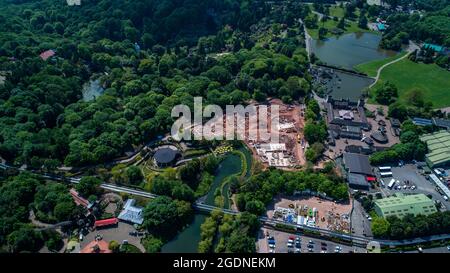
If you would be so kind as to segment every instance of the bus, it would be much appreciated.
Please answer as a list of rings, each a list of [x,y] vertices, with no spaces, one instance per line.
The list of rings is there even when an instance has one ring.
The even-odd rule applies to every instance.
[[[388,185],[388,188],[391,189],[392,189],[395,184],[396,180],[395,179],[391,179],[391,180]]]
[[[388,177],[392,176],[392,172],[380,172],[380,176],[383,177]]]
[[[391,171],[391,167],[387,166],[383,166],[385,167],[378,167],[379,171],[382,172],[390,172]]]

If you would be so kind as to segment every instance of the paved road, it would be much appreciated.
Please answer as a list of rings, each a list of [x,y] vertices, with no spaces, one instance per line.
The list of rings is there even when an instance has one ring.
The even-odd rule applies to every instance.
[[[433,248],[423,249],[423,253],[450,253],[450,250],[447,249],[447,246],[443,247],[439,247]],[[418,250],[414,250],[416,251],[408,251],[405,253],[418,253]]]
[[[371,222],[365,217],[366,213],[361,204],[356,200],[354,200],[353,210],[351,216],[352,234],[360,236],[370,237],[371,238],[373,237],[371,229]]]

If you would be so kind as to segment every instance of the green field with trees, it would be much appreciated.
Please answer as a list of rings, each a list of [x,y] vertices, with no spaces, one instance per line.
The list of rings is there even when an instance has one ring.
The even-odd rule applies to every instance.
[[[392,83],[397,87],[399,100],[401,103],[409,104],[411,96],[415,93],[419,92],[424,103],[432,103],[433,108],[440,108],[450,106],[450,85],[448,84],[450,76],[450,72],[443,69],[435,64],[430,64],[416,63],[406,58],[400,61],[388,66],[382,70],[379,81],[377,83],[372,89],[376,89],[383,85],[386,81]]]
[[[313,10],[324,15],[321,17],[313,13],[309,15],[304,19],[305,25],[307,28],[309,35],[315,39],[322,39],[349,33],[362,32],[373,32],[367,28],[368,21],[368,16],[374,16],[379,10],[375,10],[369,6],[365,5],[364,1],[359,1],[348,3],[345,5],[331,5],[328,3],[322,3],[319,1],[309,6]]]

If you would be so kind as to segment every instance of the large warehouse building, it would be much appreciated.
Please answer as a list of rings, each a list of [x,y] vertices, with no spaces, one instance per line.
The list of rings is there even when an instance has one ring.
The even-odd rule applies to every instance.
[[[374,181],[374,175],[371,166],[369,162],[369,158],[367,155],[352,153],[343,153],[343,163],[345,168],[347,172],[347,179],[350,187],[355,189],[366,190],[370,190],[370,185],[369,181]]]
[[[378,215],[385,218],[389,216],[396,216],[400,218],[408,214],[420,215],[428,215],[433,213],[437,211],[433,201],[423,194],[405,195],[397,193],[393,196],[377,200],[373,203],[375,204],[374,209]]]
[[[431,134],[426,134],[420,137],[421,140],[427,144],[429,152],[426,156],[426,161],[429,166],[433,168],[448,165],[450,165],[450,131],[442,130]]]

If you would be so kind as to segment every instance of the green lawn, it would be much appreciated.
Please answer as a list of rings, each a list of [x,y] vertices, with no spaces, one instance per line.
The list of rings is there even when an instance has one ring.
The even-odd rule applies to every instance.
[[[338,6],[334,5],[330,7],[330,16],[337,17],[341,18],[342,17],[344,16],[344,12],[345,12],[343,8],[342,8]]]
[[[413,62],[406,58],[387,67],[381,72],[380,79],[373,89],[380,85],[385,81],[389,81],[395,84],[398,88],[400,101],[405,102],[406,95],[411,89],[416,88],[423,90],[425,99],[427,101],[431,101],[434,108],[450,107],[450,72],[443,69],[435,64],[426,64]]]
[[[379,68],[385,64],[391,61],[404,56],[408,52],[404,51],[394,56],[379,60],[372,61],[365,63],[360,64],[356,66],[355,67],[356,70],[360,72],[365,73],[369,76],[371,77],[375,77]]]
[[[324,27],[328,29],[328,32],[325,37],[328,38],[334,36],[335,36],[331,31],[332,29],[337,28],[338,22],[331,19],[330,19],[325,22],[319,22],[318,24],[318,28],[314,29],[312,29],[308,28],[307,30],[311,37],[315,39],[318,39],[318,31],[320,27]],[[366,29],[359,28],[357,22],[349,21],[348,22],[347,20],[345,29],[342,35],[350,33],[361,32],[374,32],[374,31]]]
[[[309,34],[315,39],[318,39],[318,30],[320,27],[324,27],[329,30],[327,34],[326,34],[325,38],[329,38],[336,35],[330,32],[332,29],[337,28],[338,22],[339,21],[335,21],[330,17],[325,23],[322,22],[318,22],[318,28],[314,29],[307,29]],[[375,32],[375,31],[359,28],[357,20],[354,21],[346,20],[346,26],[344,31],[341,35],[345,34],[359,32]],[[330,16],[333,17],[338,17],[338,20],[344,16],[344,9],[338,6],[334,5],[330,7]],[[360,12],[358,8],[355,13],[356,17],[357,19]],[[311,7],[312,9],[312,4]]]

